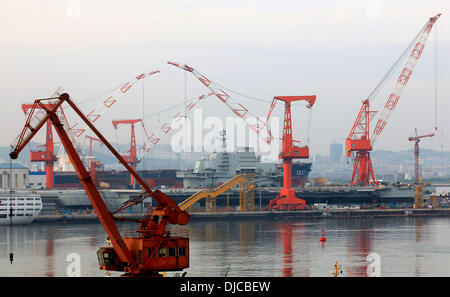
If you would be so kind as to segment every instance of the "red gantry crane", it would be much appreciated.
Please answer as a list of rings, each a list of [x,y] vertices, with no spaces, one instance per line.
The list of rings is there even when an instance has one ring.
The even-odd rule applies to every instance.
[[[351,181],[351,185],[360,184],[367,185],[370,183],[376,184],[376,175],[374,171],[370,157],[370,153],[377,138],[381,134],[387,123],[388,119],[395,108],[406,85],[410,79],[413,71],[424,49],[427,40],[434,24],[441,14],[437,15],[429,19],[423,28],[411,43],[407,50],[414,44],[412,50],[402,71],[397,80],[393,90],[388,99],[371,136],[370,133],[369,124],[377,112],[370,110],[370,100],[375,96],[386,81],[388,76],[394,69],[400,60],[397,61],[388,73],[377,86],[367,99],[362,102],[362,106],[359,112],[345,143],[346,156],[350,157],[353,151],[356,155]]]
[[[129,155],[123,155],[123,158],[130,164],[134,171],[138,170],[137,169],[137,164],[141,161],[138,159],[137,152],[136,140],[135,131],[135,124],[140,123],[141,123],[145,133],[148,139],[148,135],[145,129],[142,119],[131,119],[129,120],[116,120],[112,121],[112,123],[115,129],[118,129],[118,126],[122,124],[126,124],[131,125],[131,139],[130,146]],[[132,174],[130,180],[130,185],[134,188],[136,184],[135,178]]]
[[[419,184],[420,180],[419,175],[419,143],[421,138],[432,137],[436,135],[434,133],[422,135],[418,136],[417,129],[416,127],[415,132],[415,136],[412,136],[407,139],[410,141],[414,141],[414,147],[415,167],[415,183],[418,184]]]
[[[54,97],[35,100],[24,127],[12,145],[12,150],[10,154],[11,159],[17,159],[19,154],[48,120],[51,121],[91,202],[96,213],[108,236],[112,246],[100,248],[97,252],[100,269],[123,272],[128,276],[161,276],[160,272],[167,271],[179,271],[189,267],[189,238],[180,236],[172,236],[166,229],[167,224],[186,225],[190,219],[190,215],[179,207],[170,197],[158,190],[152,191],[139,175],[102,135],[89,120],[77,107],[68,94],[64,93],[58,97]],[[67,132],[70,128],[62,123],[59,108],[63,103],[67,103],[70,107],[134,177],[144,190],[140,195],[127,201],[116,211],[110,212],[107,207],[72,142]],[[153,212],[142,219],[133,221],[140,224],[137,230],[138,236],[123,238],[114,222],[116,213],[139,203],[150,196],[158,203]]]

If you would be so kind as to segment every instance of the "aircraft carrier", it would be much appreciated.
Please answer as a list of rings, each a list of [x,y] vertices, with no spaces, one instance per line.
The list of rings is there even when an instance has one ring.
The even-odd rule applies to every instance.
[[[361,207],[371,207],[378,206],[395,208],[396,207],[412,207],[414,202],[415,190],[413,185],[387,185],[374,187],[336,186],[304,187],[296,187],[296,196],[305,200],[308,205],[321,204],[349,206],[354,205]],[[92,207],[84,190],[40,190],[34,191],[42,197],[43,212],[55,212],[62,209],[82,210],[89,209]],[[100,191],[109,209],[114,210],[118,208],[122,203],[140,194],[141,189],[108,189]],[[273,199],[278,195],[280,187],[255,187],[255,207],[262,209]],[[178,188],[166,188],[160,190],[170,196],[178,203],[184,201],[199,190],[195,188],[186,189]],[[424,187],[424,199],[427,201],[433,193],[438,193],[445,194],[450,192],[450,188],[448,185],[438,186],[428,185]],[[239,189],[230,189],[228,196],[230,207],[237,209],[239,205]],[[216,199],[217,208],[225,207],[227,202],[227,195],[223,194]],[[138,212],[140,207],[146,207],[151,204],[151,199],[146,203],[135,208]],[[200,200],[199,207],[203,207],[205,202]]]

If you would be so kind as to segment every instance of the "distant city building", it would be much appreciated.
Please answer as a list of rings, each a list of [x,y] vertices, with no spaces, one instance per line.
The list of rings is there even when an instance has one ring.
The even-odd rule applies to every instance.
[[[340,162],[343,155],[343,145],[338,143],[331,143],[330,146],[329,156],[330,162],[334,163],[338,163]]]

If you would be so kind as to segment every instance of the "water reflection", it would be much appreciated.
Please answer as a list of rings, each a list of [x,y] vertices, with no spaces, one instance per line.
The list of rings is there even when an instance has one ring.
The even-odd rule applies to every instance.
[[[415,239],[415,243],[419,243],[423,240],[424,232],[424,225],[425,223],[423,218],[416,218],[414,221]],[[414,257],[414,268],[415,276],[420,276],[422,273],[421,255],[417,253],[416,253]]]
[[[371,245],[373,224],[369,221],[356,219],[352,221],[355,228],[355,235],[349,238],[348,249],[349,257],[353,255],[355,259],[353,266],[347,265],[345,266],[347,267],[346,272],[347,276],[354,277],[363,277],[367,276],[367,268],[369,264],[367,261],[367,257],[371,252]]]
[[[417,243],[421,242],[424,234],[424,225],[425,223],[423,218],[417,218],[415,219],[414,220],[415,240]]]
[[[228,269],[228,276],[285,276],[323,276],[328,277],[336,261],[343,265],[344,276],[367,276],[367,256],[372,252],[380,254],[383,276],[450,276],[450,267],[442,264],[450,262],[450,255],[444,251],[450,250],[450,241],[441,238],[450,238],[450,218],[399,218],[397,219],[372,219],[281,221],[227,221],[193,222],[183,227],[190,237],[190,266],[187,270],[187,276],[224,276]],[[104,272],[98,270],[96,252],[99,247],[105,245],[106,234],[101,224],[32,225],[26,226],[0,227],[0,271],[0,276],[65,276],[68,263],[65,259],[69,253],[78,253],[81,258],[81,276],[104,276]],[[136,224],[124,223],[119,230],[135,234]],[[323,225],[327,240],[325,244],[320,243]],[[14,263],[9,265],[9,254],[14,251]],[[174,234],[179,231],[176,226],[170,231]]]
[[[282,224],[282,230],[281,235],[282,233],[283,253],[283,263],[284,261],[283,276],[286,277],[292,277],[292,257],[293,259],[292,250],[292,225],[290,224]]]

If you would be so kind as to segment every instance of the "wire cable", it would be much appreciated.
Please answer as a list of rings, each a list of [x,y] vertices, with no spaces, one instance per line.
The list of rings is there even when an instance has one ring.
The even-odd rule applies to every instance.
[[[408,53],[424,30],[428,23],[423,26],[423,27],[416,36],[407,47],[385,75],[375,88],[369,95],[367,98],[370,103],[373,99],[373,98],[377,96],[380,91],[397,68],[399,67],[400,63]]]

